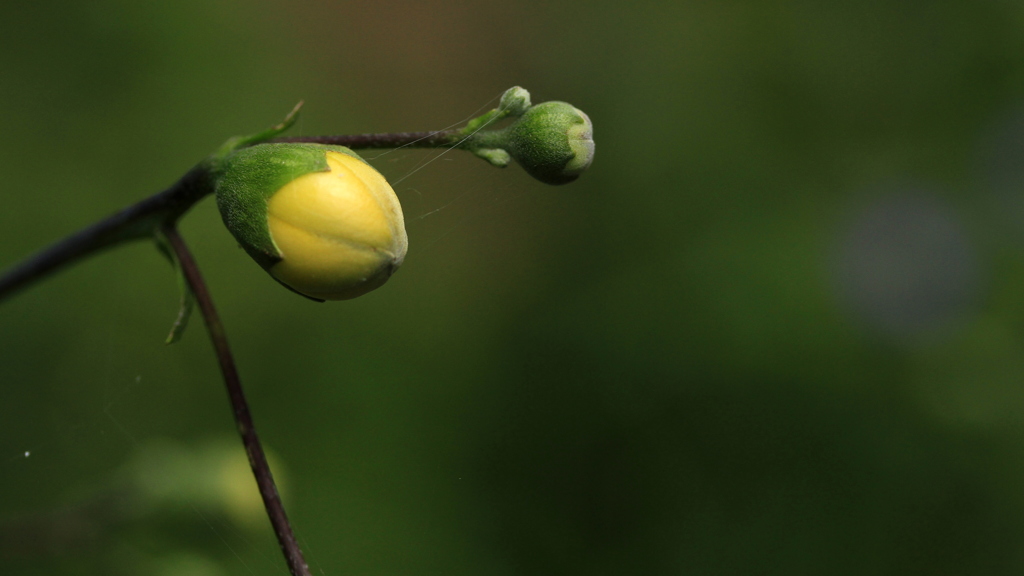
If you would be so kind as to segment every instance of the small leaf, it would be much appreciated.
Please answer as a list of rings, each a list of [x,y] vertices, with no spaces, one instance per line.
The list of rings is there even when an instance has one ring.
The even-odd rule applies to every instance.
[[[179,286],[181,292],[179,312],[164,343],[167,344],[172,344],[178,341],[182,336],[189,320],[195,301],[195,296],[184,277],[184,274],[179,270],[178,272]]]
[[[487,161],[494,166],[499,167],[505,167],[510,163],[511,157],[505,149],[495,148],[479,148],[472,151],[475,155]]]
[[[304,101],[299,101],[293,109],[288,114],[282,122],[271,127],[261,132],[245,136],[238,136],[231,138],[221,146],[214,156],[222,158],[239,149],[261,143],[274,138],[291,128],[296,122]]]
[[[168,240],[161,231],[157,230],[154,234],[154,240],[159,251],[168,259],[175,271],[179,287],[180,295],[179,311],[164,344],[172,344],[180,340],[188,323],[195,301],[195,297],[185,276],[179,261]]]

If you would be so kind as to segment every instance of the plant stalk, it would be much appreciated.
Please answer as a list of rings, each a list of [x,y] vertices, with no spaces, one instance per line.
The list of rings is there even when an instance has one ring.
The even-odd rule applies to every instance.
[[[188,172],[172,186],[60,240],[8,269],[0,277],[0,302],[24,288],[64,267],[113,245],[128,241],[151,238],[154,230],[164,222],[175,220],[206,194],[208,172],[201,163]]]
[[[175,226],[168,224],[162,229],[170,245],[176,254],[186,278],[194,293],[209,332],[227,389],[237,426],[262,498],[274,531],[277,537],[292,576],[311,576],[286,514],[274,481],[270,467],[257,435],[255,427],[240,381],[237,369],[232,356],[224,328],[213,304],[212,298],[193,257]]]
[[[409,148],[446,148],[457,144],[462,137],[461,130],[447,130],[445,131],[421,132],[384,133],[349,135],[280,137],[269,140],[270,143],[314,143],[343,146],[354,149]]]

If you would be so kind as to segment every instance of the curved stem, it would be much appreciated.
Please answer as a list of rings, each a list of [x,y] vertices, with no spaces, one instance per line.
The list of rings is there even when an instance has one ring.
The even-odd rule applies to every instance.
[[[292,576],[311,576],[308,567],[289,523],[268,463],[258,437],[221,321],[214,307],[211,296],[192,255],[175,227],[169,223],[162,229],[177,257],[188,282],[194,293],[203,316],[215,350],[226,385],[237,426],[267,512]]]
[[[108,247],[127,241],[151,237],[154,229],[165,221],[173,221],[206,194],[208,172],[202,164],[191,170],[169,188],[128,207],[61,240],[33,255],[6,271],[0,278],[0,302],[23,288],[63,267]]]

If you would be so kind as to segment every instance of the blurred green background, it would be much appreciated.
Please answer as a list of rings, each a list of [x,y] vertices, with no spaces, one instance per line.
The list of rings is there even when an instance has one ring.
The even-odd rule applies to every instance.
[[[262,437],[276,456],[295,528],[316,574],[1020,574],[1024,564],[1024,3],[1000,1],[720,2],[376,2],[187,0],[171,3],[16,1],[6,3],[0,37],[0,198],[0,267],[165,186],[231,135],[263,129],[305,99],[299,135],[441,129],[493,106],[504,88],[522,84],[537,101],[566,99],[595,121],[596,163],[578,182],[556,189],[458,152],[412,151],[366,155],[392,181],[405,209],[411,245],[404,267],[384,288],[352,302],[314,304],[280,288],[236,246],[206,199],[182,223],[226,323]],[[287,573],[267,524],[236,492],[249,486],[215,360],[198,318],[179,345],[161,343],[177,310],[175,276],[152,247],[143,243],[110,250],[0,304],[0,558],[4,573],[215,576]]]

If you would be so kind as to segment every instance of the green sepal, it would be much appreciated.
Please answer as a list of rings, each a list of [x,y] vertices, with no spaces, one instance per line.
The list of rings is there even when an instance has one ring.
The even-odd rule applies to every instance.
[[[215,177],[215,194],[218,207],[225,225],[246,252],[267,271],[281,259],[280,251],[271,237],[267,219],[268,200],[281,188],[298,177],[311,173],[330,171],[325,157],[328,150],[359,157],[347,147],[305,143],[271,143],[242,148],[232,153],[218,162]]]
[[[178,314],[165,341],[165,344],[172,344],[180,340],[188,324],[195,301],[195,296],[186,278],[180,262],[165,235],[157,228],[154,232],[154,240],[158,249],[171,264],[175,271],[180,293],[179,310]]]
[[[487,161],[492,165],[498,167],[505,167],[510,163],[511,159],[510,155],[504,149],[498,148],[478,148],[473,150],[473,154]]]
[[[243,148],[265,142],[280,135],[292,127],[296,122],[304,102],[300,100],[288,114],[282,122],[258,133],[246,136],[235,136],[226,141],[218,150],[214,155],[215,158],[223,158],[235,151]]]

